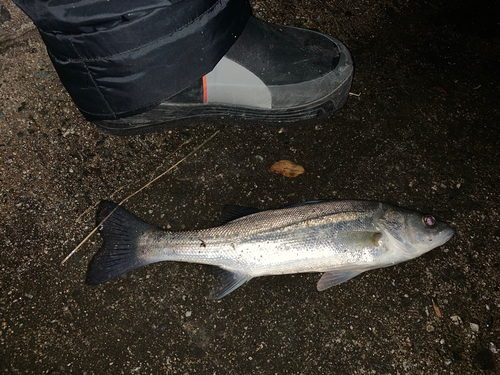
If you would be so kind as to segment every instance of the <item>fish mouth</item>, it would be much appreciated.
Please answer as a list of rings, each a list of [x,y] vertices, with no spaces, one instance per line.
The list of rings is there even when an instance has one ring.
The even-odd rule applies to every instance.
[[[448,228],[442,232],[444,236],[441,245],[442,245],[449,241],[453,236],[455,234],[455,230],[452,228]]]

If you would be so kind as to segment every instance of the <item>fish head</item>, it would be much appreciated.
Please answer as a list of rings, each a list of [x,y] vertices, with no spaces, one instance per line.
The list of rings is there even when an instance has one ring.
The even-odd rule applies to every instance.
[[[454,230],[445,223],[436,219],[431,215],[419,213],[415,211],[406,210],[395,207],[389,207],[383,214],[379,222],[382,232],[386,234],[386,246],[399,252],[403,260],[415,258],[447,242],[454,235]]]

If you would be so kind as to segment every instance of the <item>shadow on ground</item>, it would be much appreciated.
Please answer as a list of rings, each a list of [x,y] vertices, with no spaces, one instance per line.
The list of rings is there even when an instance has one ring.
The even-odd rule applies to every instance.
[[[82,119],[59,82],[39,37],[10,3],[3,1],[0,14],[1,30],[17,37],[1,39],[0,130],[0,236],[1,244],[0,311],[0,368],[2,373],[86,374],[153,373],[184,374],[188,373],[419,374],[494,374],[499,368],[496,346],[500,346],[499,258],[500,166],[498,91],[500,66],[498,10],[491,2],[442,1],[252,1],[255,16],[273,22],[316,29],[336,36],[350,47],[356,64],[352,95],[343,110],[315,124],[267,129],[232,125],[224,121],[193,121],[192,126],[146,136],[119,138],[101,133]],[[268,208],[316,198],[367,199],[385,201],[434,214],[456,228],[456,235],[448,244],[408,263],[368,273],[321,293],[316,290],[317,273],[255,279],[219,302],[206,300],[213,278],[206,268],[190,264],[155,264],[96,288],[83,285],[87,263],[101,243],[95,235],[63,266],[60,261],[93,229],[96,204],[103,199],[121,200],[164,171],[217,131],[215,137],[186,161],[126,203],[126,207],[146,221],[164,228],[178,229],[207,227],[226,203]],[[308,173],[291,180],[268,172],[269,167],[279,159],[290,159],[304,166]]]

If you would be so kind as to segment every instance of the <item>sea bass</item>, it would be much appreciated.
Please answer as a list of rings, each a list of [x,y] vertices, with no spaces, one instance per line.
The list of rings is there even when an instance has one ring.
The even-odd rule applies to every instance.
[[[108,201],[103,201],[100,208],[99,219],[103,245],[90,262],[86,283],[92,285],[101,284],[122,274],[151,263],[166,261],[197,263],[216,266],[216,283],[208,298],[217,299],[222,298],[252,278],[260,276],[313,272],[324,272],[317,285],[317,289],[321,291],[350,279],[368,270],[389,266],[415,258],[447,242],[454,235],[454,230],[447,225],[431,216],[380,202],[351,200],[347,201],[317,201],[301,203],[270,210],[261,210],[236,206],[226,206],[220,217],[211,228],[191,231],[163,231],[138,219],[120,206]]]

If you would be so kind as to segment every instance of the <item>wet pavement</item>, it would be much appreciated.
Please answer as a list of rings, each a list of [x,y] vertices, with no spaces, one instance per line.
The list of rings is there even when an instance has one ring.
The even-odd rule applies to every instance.
[[[356,60],[352,95],[344,108],[327,119],[297,127],[236,126],[229,121],[192,121],[191,126],[146,136],[116,137],[100,132],[80,116],[62,87],[35,30],[10,2],[1,0],[0,41],[2,78],[0,89],[0,227],[1,258],[0,295],[0,373],[5,374],[162,374],[494,374],[499,369],[500,331],[500,260],[498,254],[500,235],[500,159],[499,134],[500,31],[497,6],[488,1],[282,1],[252,1],[255,16],[272,22],[315,29],[334,35],[347,44]],[[219,302],[206,299],[214,279],[208,268],[193,264],[161,263],[145,267],[97,288],[84,285],[87,264],[100,245],[100,237],[94,234],[63,266],[61,262],[94,228],[96,205],[103,199],[122,200],[174,165],[213,135],[211,139],[179,165],[125,203],[125,207],[149,223],[175,230],[208,227],[226,203],[263,208],[322,198],[379,200],[434,214],[455,228],[457,234],[445,245],[410,262],[366,273],[323,293],[316,290],[319,273],[255,278]],[[303,166],[308,172],[294,179],[268,172],[270,165],[285,158]]]

